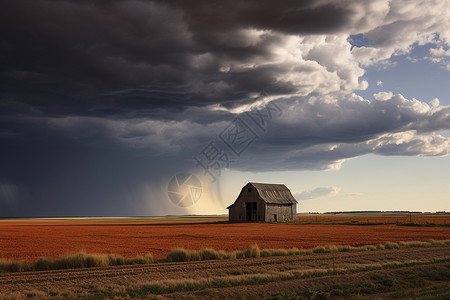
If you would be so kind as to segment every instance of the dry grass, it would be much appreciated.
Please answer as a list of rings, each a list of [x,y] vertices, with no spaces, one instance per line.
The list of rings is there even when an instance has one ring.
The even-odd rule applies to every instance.
[[[244,251],[229,251],[217,250],[210,248],[205,248],[198,250],[187,250],[183,248],[178,248],[171,250],[168,254],[166,258],[168,262],[174,262],[195,261],[206,260],[223,259],[227,259],[244,258],[245,256]]]
[[[40,271],[64,269],[84,268],[95,267],[103,267],[117,265],[150,264],[154,262],[153,256],[149,253],[143,256],[137,256],[134,258],[125,258],[117,254],[89,254],[82,252],[74,254],[67,254],[58,259],[54,260],[44,257],[39,258],[34,265],[29,265],[24,261],[13,261],[0,259],[0,272],[11,272],[34,271],[32,270]]]
[[[316,253],[350,252],[363,251],[372,251],[384,249],[391,249],[421,247],[444,246],[450,246],[450,240],[430,240],[427,241],[387,242],[383,244],[358,246],[342,245],[334,246],[336,245],[320,246],[309,249],[299,249],[295,248],[285,249],[260,249],[256,244],[242,251],[231,251],[217,250],[210,248],[205,248],[198,250],[190,250],[182,248],[177,248],[170,251],[165,259],[169,262],[179,262],[224,259],[234,259],[296,255],[305,255]],[[24,261],[16,261],[0,259],[0,272],[14,272],[31,271],[35,270],[40,271],[60,269],[67,269],[97,267],[104,267],[118,265],[149,264],[154,262],[154,258],[150,253],[143,256],[137,256],[133,258],[126,258],[117,254],[89,254],[82,252],[65,255],[60,258],[55,260],[45,257],[40,257],[34,265],[29,265]]]
[[[253,245],[244,251],[244,256],[247,258],[251,258],[260,257],[260,250],[258,246],[257,245]]]
[[[117,265],[125,265],[144,264],[153,263],[154,261],[153,257],[150,253],[143,256],[137,256],[134,258],[125,258],[120,255],[116,254],[89,254],[82,252],[78,252],[80,253],[65,255],[49,264],[51,267],[51,269],[67,269],[78,268],[99,267],[103,267]]]
[[[205,248],[198,250],[189,250],[182,248],[178,248],[171,250],[168,254],[166,258],[168,262],[180,262],[189,261],[210,260],[219,259],[252,258],[261,257],[261,250],[256,244],[242,251],[229,251],[217,250],[210,248]]]
[[[1,271],[10,272],[18,272],[25,271],[29,268],[28,267],[25,261],[21,261],[5,260],[0,258],[0,273]]]
[[[310,249],[299,249],[295,248],[285,249],[260,249],[256,244],[242,251],[229,251],[217,250],[210,248],[206,248],[198,250],[189,250],[182,248],[178,248],[171,250],[167,256],[167,261],[172,262],[180,262],[219,259],[239,259],[246,258],[297,255],[305,255],[315,253],[353,252],[362,251],[373,251],[385,249],[393,249],[404,248],[421,247],[444,246],[450,246],[450,240],[432,240],[428,241],[412,241],[395,243],[393,242],[387,242],[383,244],[358,246],[342,245],[337,246],[333,245],[324,246],[320,246]]]

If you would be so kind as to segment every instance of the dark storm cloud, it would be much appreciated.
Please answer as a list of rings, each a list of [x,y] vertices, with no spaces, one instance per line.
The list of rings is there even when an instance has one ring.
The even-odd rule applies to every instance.
[[[131,111],[177,106],[181,108],[216,103],[232,105],[249,99],[250,94],[264,89],[277,94],[294,93],[297,88],[288,83],[276,83],[276,76],[287,72],[286,67],[274,65],[266,67],[235,72],[219,72],[220,65],[229,62],[242,63],[272,58],[272,46],[282,43],[280,35],[273,34],[254,44],[248,44],[248,36],[242,29],[267,30],[288,34],[312,34],[336,32],[345,27],[351,20],[352,10],[347,6],[326,3],[319,5],[312,1],[225,1],[55,1],[41,0],[33,1],[3,1],[0,16],[0,30],[1,98],[9,103],[1,112],[10,113],[39,111],[52,114],[80,114],[89,115],[123,113]]]
[[[281,99],[275,101],[283,113],[278,118],[274,117],[263,133],[259,132],[258,138],[231,168],[246,171],[271,171],[309,169],[317,170],[333,168],[346,159],[370,153],[385,155],[447,155],[450,151],[448,139],[432,132],[450,128],[450,107],[432,107],[415,99],[410,100],[399,95],[385,94],[377,96],[377,100],[367,101],[355,95],[336,99],[330,96],[313,97],[306,99]],[[21,141],[63,144],[78,144],[94,147],[127,149],[132,157],[133,150],[146,152],[157,160],[161,157],[173,157],[190,160],[210,141],[216,139],[236,115],[223,111],[209,111],[199,108],[191,108],[184,114],[170,113],[167,119],[130,118],[114,119],[101,117],[70,116],[64,117],[38,117],[22,119],[15,117],[5,118],[1,125],[6,129],[3,133],[3,140],[9,143]]]
[[[240,112],[275,101],[283,108],[283,113],[231,168],[247,171],[322,169],[337,168],[345,159],[371,153],[386,155],[446,155],[449,151],[449,140],[432,132],[450,128],[449,107],[431,107],[422,102],[386,94],[371,102],[352,95],[354,90],[367,88],[361,64],[387,58],[397,49],[391,34],[382,23],[395,24],[396,15],[409,20],[408,27],[418,21],[397,5],[398,12],[388,13],[390,6],[386,1],[192,1],[167,1],[5,0],[0,12],[0,216],[79,215],[126,215],[187,213],[169,202],[161,200],[169,179],[178,172],[196,169],[192,159],[209,141],[215,139]],[[352,47],[348,41],[349,34],[365,33],[382,48],[384,33],[389,41],[389,50]],[[403,35],[401,49],[410,46],[418,34]],[[263,89],[269,97],[257,97]]]
[[[0,217],[73,216],[108,216],[181,214],[186,212],[173,205],[164,198],[164,187],[167,183],[165,175],[170,176],[177,173],[179,167],[187,169],[192,166],[190,161],[177,160],[177,165],[172,164],[173,158],[161,157],[156,159],[146,151],[133,150],[108,143],[71,141],[66,140],[55,142],[51,140],[30,145],[18,143],[1,145],[0,154],[0,163],[2,167],[0,174]]]

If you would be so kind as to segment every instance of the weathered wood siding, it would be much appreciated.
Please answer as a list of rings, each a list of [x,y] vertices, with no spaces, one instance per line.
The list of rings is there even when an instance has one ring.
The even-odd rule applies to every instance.
[[[281,204],[266,204],[265,215],[265,222],[281,222],[294,221],[296,217],[296,204],[283,205]]]
[[[247,222],[246,209],[246,202],[256,202],[257,204],[256,222],[260,222],[265,220],[265,203],[259,195],[256,189],[250,185],[246,185],[241,192],[234,204],[229,210],[229,222]],[[251,189],[249,192],[249,188]]]
[[[282,195],[280,199],[274,199],[269,197],[277,195],[275,191],[272,195],[265,192],[262,194],[258,193],[258,189],[253,185],[257,183],[249,183],[245,186],[244,186],[234,204],[229,207],[229,222],[283,222],[294,221],[296,218],[296,203],[289,203],[290,199],[286,199],[286,195]],[[255,214],[254,205],[249,203],[256,203],[256,212]],[[288,192],[293,201],[295,201],[288,190]],[[281,185],[273,185],[277,188]],[[283,185],[285,191],[287,188]],[[264,184],[258,184],[264,186]]]

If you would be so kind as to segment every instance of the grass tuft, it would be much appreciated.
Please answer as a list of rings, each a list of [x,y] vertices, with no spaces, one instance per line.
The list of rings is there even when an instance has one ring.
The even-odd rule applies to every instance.
[[[291,255],[305,255],[315,253],[353,252],[362,251],[373,251],[385,249],[394,249],[412,247],[446,246],[450,245],[450,240],[442,240],[438,241],[431,241],[423,242],[419,241],[399,242],[387,242],[383,244],[357,246],[357,247],[349,245],[337,245],[320,246],[310,249],[300,249],[296,248],[284,249],[260,249],[256,244],[242,251],[229,251],[217,250],[210,248],[206,248],[199,250],[188,250],[181,248],[173,249],[167,256],[167,261],[181,262],[186,261],[222,259],[239,259],[257,257],[284,256]]]
[[[397,249],[399,248],[399,244],[397,243],[391,242],[386,242],[384,245],[386,250],[387,249]]]
[[[42,257],[38,259],[34,266],[35,270],[40,271],[44,271],[51,270],[53,265],[53,264],[50,258],[44,257]]]
[[[422,241],[412,241],[404,242],[402,241],[398,243],[401,248],[419,247],[425,247],[432,246],[432,244],[428,242]]]
[[[0,272],[21,272],[29,270],[29,268],[26,262],[24,261],[16,261],[10,260],[0,259]]]
[[[172,262],[180,262],[189,261],[188,251],[183,248],[177,248],[172,250],[171,250],[167,256],[167,261]]]
[[[72,254],[67,254],[55,260],[51,260],[50,258],[44,257],[39,258],[34,265],[30,266],[29,267],[25,261],[12,261],[0,259],[0,272],[7,272],[38,271],[82,268],[99,267],[104,267],[116,265],[150,264],[154,262],[153,256],[149,253],[142,256],[137,256],[134,258],[125,258],[117,254],[88,254],[83,252]]]
[[[125,259],[125,264],[128,265],[145,264],[149,264],[154,262],[154,260],[153,256],[149,253],[143,256],[137,256],[134,258],[129,259]],[[114,265],[111,263],[110,261],[110,265]]]
[[[392,249],[416,247],[450,246],[450,240],[431,240],[427,241],[387,242],[383,244],[358,246],[343,245],[333,246],[335,245],[320,246],[310,249],[300,249],[296,248],[284,249],[260,249],[258,245],[254,245],[242,251],[231,251],[217,250],[210,248],[205,248],[198,250],[189,250],[182,248],[177,248],[170,251],[165,259],[169,262],[179,262],[224,259],[235,259],[295,255],[305,255],[316,253],[350,252],[361,251],[372,251],[386,249]],[[125,258],[117,254],[88,254],[84,252],[80,252],[75,254],[67,254],[56,260],[52,260],[46,257],[42,257],[33,265],[29,267],[25,261],[13,261],[0,258],[0,272],[18,272],[35,270],[40,271],[59,269],[69,269],[78,268],[101,267],[120,265],[149,264],[154,262],[154,258],[150,253],[132,258]]]
[[[260,254],[261,250],[260,249],[257,245],[254,245],[248,248],[244,251],[244,256],[247,258],[254,258],[262,256]]]
[[[211,248],[204,248],[199,251],[201,259],[202,260],[210,260],[219,259],[221,258],[220,255],[219,251],[217,251]]]
[[[365,250],[363,251],[373,251],[377,250],[377,246],[375,245],[366,245],[361,247]]]
[[[53,269],[72,269],[77,268],[98,267],[104,267],[110,265],[109,260],[107,255],[95,254],[87,254],[83,252],[81,252],[74,254],[69,254],[65,255],[58,259],[53,262]]]

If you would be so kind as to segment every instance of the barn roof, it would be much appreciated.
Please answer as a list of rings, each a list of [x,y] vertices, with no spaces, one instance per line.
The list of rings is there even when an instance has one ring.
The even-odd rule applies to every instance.
[[[294,204],[298,203],[293,196],[288,188],[283,184],[275,184],[263,183],[249,182],[242,190],[238,198],[241,196],[242,192],[248,185],[252,185],[257,191],[259,195],[266,203],[273,204]],[[236,202],[226,208],[229,208],[234,205]]]
[[[293,196],[288,188],[283,184],[275,184],[261,183],[249,182],[258,192],[261,197],[266,203],[283,204],[293,204],[298,203]]]

